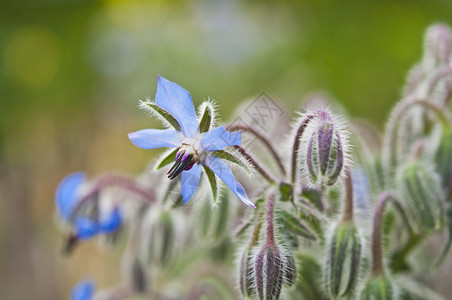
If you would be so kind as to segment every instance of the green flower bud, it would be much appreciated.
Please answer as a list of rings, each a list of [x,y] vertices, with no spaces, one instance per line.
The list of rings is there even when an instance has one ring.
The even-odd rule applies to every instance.
[[[284,282],[285,286],[289,287],[294,285],[296,283],[297,279],[297,270],[295,258],[293,254],[288,252],[285,256],[285,265]]]
[[[436,172],[428,168],[423,161],[418,160],[414,160],[402,166],[398,172],[397,177],[397,187],[400,192],[408,212],[414,219],[417,225],[421,231],[426,231],[438,229],[442,228],[443,218],[443,208],[442,203],[444,199],[444,195],[440,184],[440,180]]]
[[[148,246],[148,258],[149,262],[159,265],[164,266],[168,265],[171,261],[174,255],[175,233],[172,216],[169,212],[163,211],[156,217],[152,224],[150,228],[150,233],[148,242],[144,244]]]
[[[227,228],[228,224],[229,210],[229,200],[225,195],[218,204],[218,207],[212,208],[209,202],[206,202],[200,205],[200,209],[198,212],[198,233],[200,238],[212,241],[212,240],[216,243],[221,242],[223,238],[228,231]]]
[[[441,136],[437,148],[435,152],[434,157],[436,168],[436,170],[441,177],[442,183],[443,188],[447,188],[450,184],[452,180],[452,127],[448,126],[442,130]]]
[[[357,230],[353,222],[347,221],[349,222],[342,222],[336,225],[332,234],[327,240],[327,253],[328,257],[324,267],[326,289],[329,295],[333,300],[343,296],[348,296],[352,295],[356,286],[361,256],[361,241]]]
[[[257,298],[261,300],[270,300],[279,299],[284,279],[284,264],[278,247],[265,244],[263,246],[257,255],[254,262],[255,272],[255,281],[257,292]]]
[[[246,298],[252,296],[254,289],[253,276],[252,253],[252,248],[248,246],[243,252],[241,256],[239,270],[239,281],[240,289],[242,296]]]
[[[371,276],[367,281],[361,295],[360,299],[365,300],[389,300],[396,299],[396,292],[395,287],[387,277],[383,275],[377,276]]]

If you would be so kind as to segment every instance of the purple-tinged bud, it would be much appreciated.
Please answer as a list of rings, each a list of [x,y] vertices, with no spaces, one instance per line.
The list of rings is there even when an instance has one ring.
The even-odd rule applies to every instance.
[[[424,57],[423,61],[424,67],[430,70],[439,67],[448,65],[450,61],[452,52],[452,34],[450,28],[444,24],[436,24],[429,27],[426,32],[425,36],[424,53]]]
[[[401,166],[397,173],[397,177],[396,185],[401,195],[408,213],[411,215],[417,225],[419,230],[424,231],[436,230],[441,228],[443,224],[443,206],[444,194],[442,190],[439,177],[434,170],[427,167],[423,161],[419,160],[413,160]]]
[[[248,246],[243,252],[241,256],[239,270],[239,280],[240,290],[243,297],[248,298],[253,296],[254,287],[254,283],[253,279],[254,275],[252,261],[252,248]]]
[[[346,222],[341,222],[335,226],[331,236],[327,240],[327,259],[324,268],[326,289],[329,295],[332,299],[353,295],[357,282],[361,256],[361,241],[357,229],[353,222],[350,221]]]
[[[348,154],[348,134],[340,121],[327,110],[319,110],[309,113],[315,116],[307,126],[302,139],[302,145],[300,149],[302,156],[302,169],[309,184],[322,188],[334,185],[337,181],[339,177],[343,175],[344,166],[349,165]]]
[[[265,244],[258,253],[255,259],[254,265],[255,269],[255,281],[257,293],[257,298],[263,300],[263,299],[268,300],[279,299],[284,279],[284,264],[278,247]]]

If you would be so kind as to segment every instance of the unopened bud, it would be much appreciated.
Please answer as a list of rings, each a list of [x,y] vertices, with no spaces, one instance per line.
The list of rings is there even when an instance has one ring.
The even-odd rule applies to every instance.
[[[448,126],[443,129],[435,154],[434,159],[435,159],[436,169],[438,173],[441,177],[442,183],[442,187],[445,189],[450,189],[450,185],[452,182],[452,127]]]
[[[427,29],[425,37],[424,54],[424,67],[431,69],[436,68],[449,63],[451,57],[452,41],[452,35],[449,27],[443,24],[436,24],[431,26]]]
[[[438,229],[442,227],[443,219],[443,209],[442,204],[444,197],[439,178],[435,171],[427,167],[423,161],[417,160],[409,162],[401,167],[397,175],[397,187],[400,192],[406,207],[409,213],[414,219],[420,230],[426,231]]]
[[[239,273],[239,281],[240,289],[242,296],[246,298],[248,297],[252,297],[253,293],[253,286],[254,288],[253,278],[254,272],[253,274],[252,255],[252,248],[248,246],[243,252],[241,256],[240,262]]]
[[[369,277],[362,292],[360,299],[365,300],[388,300],[397,299],[396,294],[395,287],[387,277],[383,275],[379,275],[377,276],[373,276]]]
[[[264,245],[257,255],[254,262],[255,274],[255,281],[258,299],[263,300],[270,300],[279,299],[284,278],[284,264],[280,253],[278,247],[265,244]]]
[[[200,205],[200,209],[198,212],[199,228],[198,232],[201,238],[209,240],[215,242],[221,242],[223,238],[227,232],[228,221],[229,215],[229,200],[227,196],[223,196],[217,207],[212,208],[209,202],[206,202],[202,205]]]
[[[356,286],[361,256],[361,241],[357,230],[353,222],[348,221],[339,223],[334,229],[333,234],[327,239],[327,253],[328,257],[325,265],[326,287],[329,295],[332,299],[336,299],[340,297],[352,295]]]
[[[139,293],[143,293],[146,291],[147,287],[147,272],[144,265],[137,259],[135,259],[132,265],[132,285],[135,292]]]
[[[310,182],[317,187],[321,187],[332,186],[343,173],[344,164],[348,163],[347,158],[347,135],[339,121],[327,111],[320,110],[314,113],[317,117],[312,120],[307,126],[303,139],[301,150],[302,154],[303,169]]]
[[[292,286],[296,283],[297,279],[297,270],[295,258],[293,254],[294,253],[288,253],[285,255],[284,284],[288,287]]]
[[[153,223],[150,232],[149,242],[147,243],[148,247],[149,254],[148,258],[150,262],[155,264],[164,266],[168,264],[171,260],[173,256],[174,252],[174,248],[175,238],[173,220],[171,214],[167,212],[161,212],[156,218]]]

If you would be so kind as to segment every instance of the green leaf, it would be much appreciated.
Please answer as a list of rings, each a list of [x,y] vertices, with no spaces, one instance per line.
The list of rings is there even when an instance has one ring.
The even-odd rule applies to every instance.
[[[302,236],[308,239],[312,240],[316,240],[317,238],[315,234],[313,233],[294,216],[286,211],[282,210],[278,212],[278,214],[279,220],[285,228],[286,229],[294,233]]]
[[[164,109],[160,107],[155,103],[150,101],[141,102],[152,109],[160,116],[165,120],[178,131],[181,131],[180,125],[179,124],[175,118],[171,115],[171,113]]]
[[[213,198],[214,203],[216,203],[218,196],[218,191],[217,182],[215,176],[215,174],[207,167],[203,165],[203,168],[206,174],[212,190]]]
[[[237,157],[230,153],[223,150],[218,150],[220,151],[216,151],[213,153],[221,159],[224,159],[236,164],[243,168],[244,168],[250,175],[251,171],[244,162]]]
[[[210,128],[212,120],[212,114],[211,107],[208,105],[206,105],[205,109],[200,122],[200,133],[207,132]]]
[[[174,149],[174,150],[167,155],[168,156],[163,156],[163,158],[159,159],[161,160],[157,162],[156,167],[155,169],[158,170],[167,165],[170,164],[175,161],[175,159],[178,149]]]

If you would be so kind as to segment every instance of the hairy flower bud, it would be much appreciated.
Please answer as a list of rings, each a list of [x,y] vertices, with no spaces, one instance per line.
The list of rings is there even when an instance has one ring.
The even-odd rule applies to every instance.
[[[438,146],[437,147],[434,156],[436,167],[437,173],[441,176],[442,186],[444,189],[448,189],[449,194],[451,189],[450,184],[452,184],[452,167],[451,169],[452,161],[452,127],[448,126],[443,129],[441,135]]]
[[[224,195],[217,205],[219,206],[213,208],[209,202],[205,202],[204,204],[200,205],[198,213],[198,232],[199,236],[203,239],[209,240],[217,243],[222,241],[223,238],[227,232],[228,221],[229,215],[229,199]]]
[[[409,213],[414,219],[420,230],[427,231],[441,228],[443,221],[443,210],[442,203],[444,198],[444,194],[441,188],[439,176],[434,171],[427,167],[423,161],[415,160],[404,165],[398,170],[397,179],[397,187],[400,192]]]
[[[302,158],[302,169],[311,184],[315,186],[324,188],[333,185],[343,173],[344,165],[348,164],[348,141],[347,134],[341,123],[336,117],[331,115],[328,110],[320,110],[310,113],[316,115],[307,126],[304,134],[301,148]]]
[[[373,276],[369,277],[362,292],[360,299],[365,300],[388,300],[397,299],[396,294],[395,287],[387,277],[383,275]]]
[[[240,290],[243,297],[251,297],[253,294],[253,289],[254,285],[253,280],[253,276],[252,253],[252,248],[248,246],[243,252],[241,256],[239,268],[239,280]]]
[[[284,284],[288,287],[292,286],[296,283],[297,279],[297,272],[296,261],[294,256],[293,253],[288,253],[285,255]]]
[[[261,300],[268,300],[279,299],[284,279],[284,264],[278,247],[265,244],[258,253],[254,261],[255,275],[255,281],[257,292],[257,298]]]
[[[164,266],[168,264],[171,260],[173,256],[174,252],[175,236],[175,232],[172,215],[169,212],[163,211],[156,216],[151,225],[147,243],[142,244],[147,245],[148,257],[149,262],[159,265]]]
[[[360,263],[361,255],[361,242],[356,227],[353,222],[348,221],[346,222],[342,222],[336,225],[332,234],[327,241],[327,260],[324,266],[326,288],[331,299],[336,299],[343,296],[348,296],[352,295],[356,285]]]
[[[434,24],[428,28],[425,35],[424,54],[424,67],[430,69],[442,66],[443,65],[447,65],[450,60],[451,56],[452,44],[452,34],[448,26],[444,24]]]

